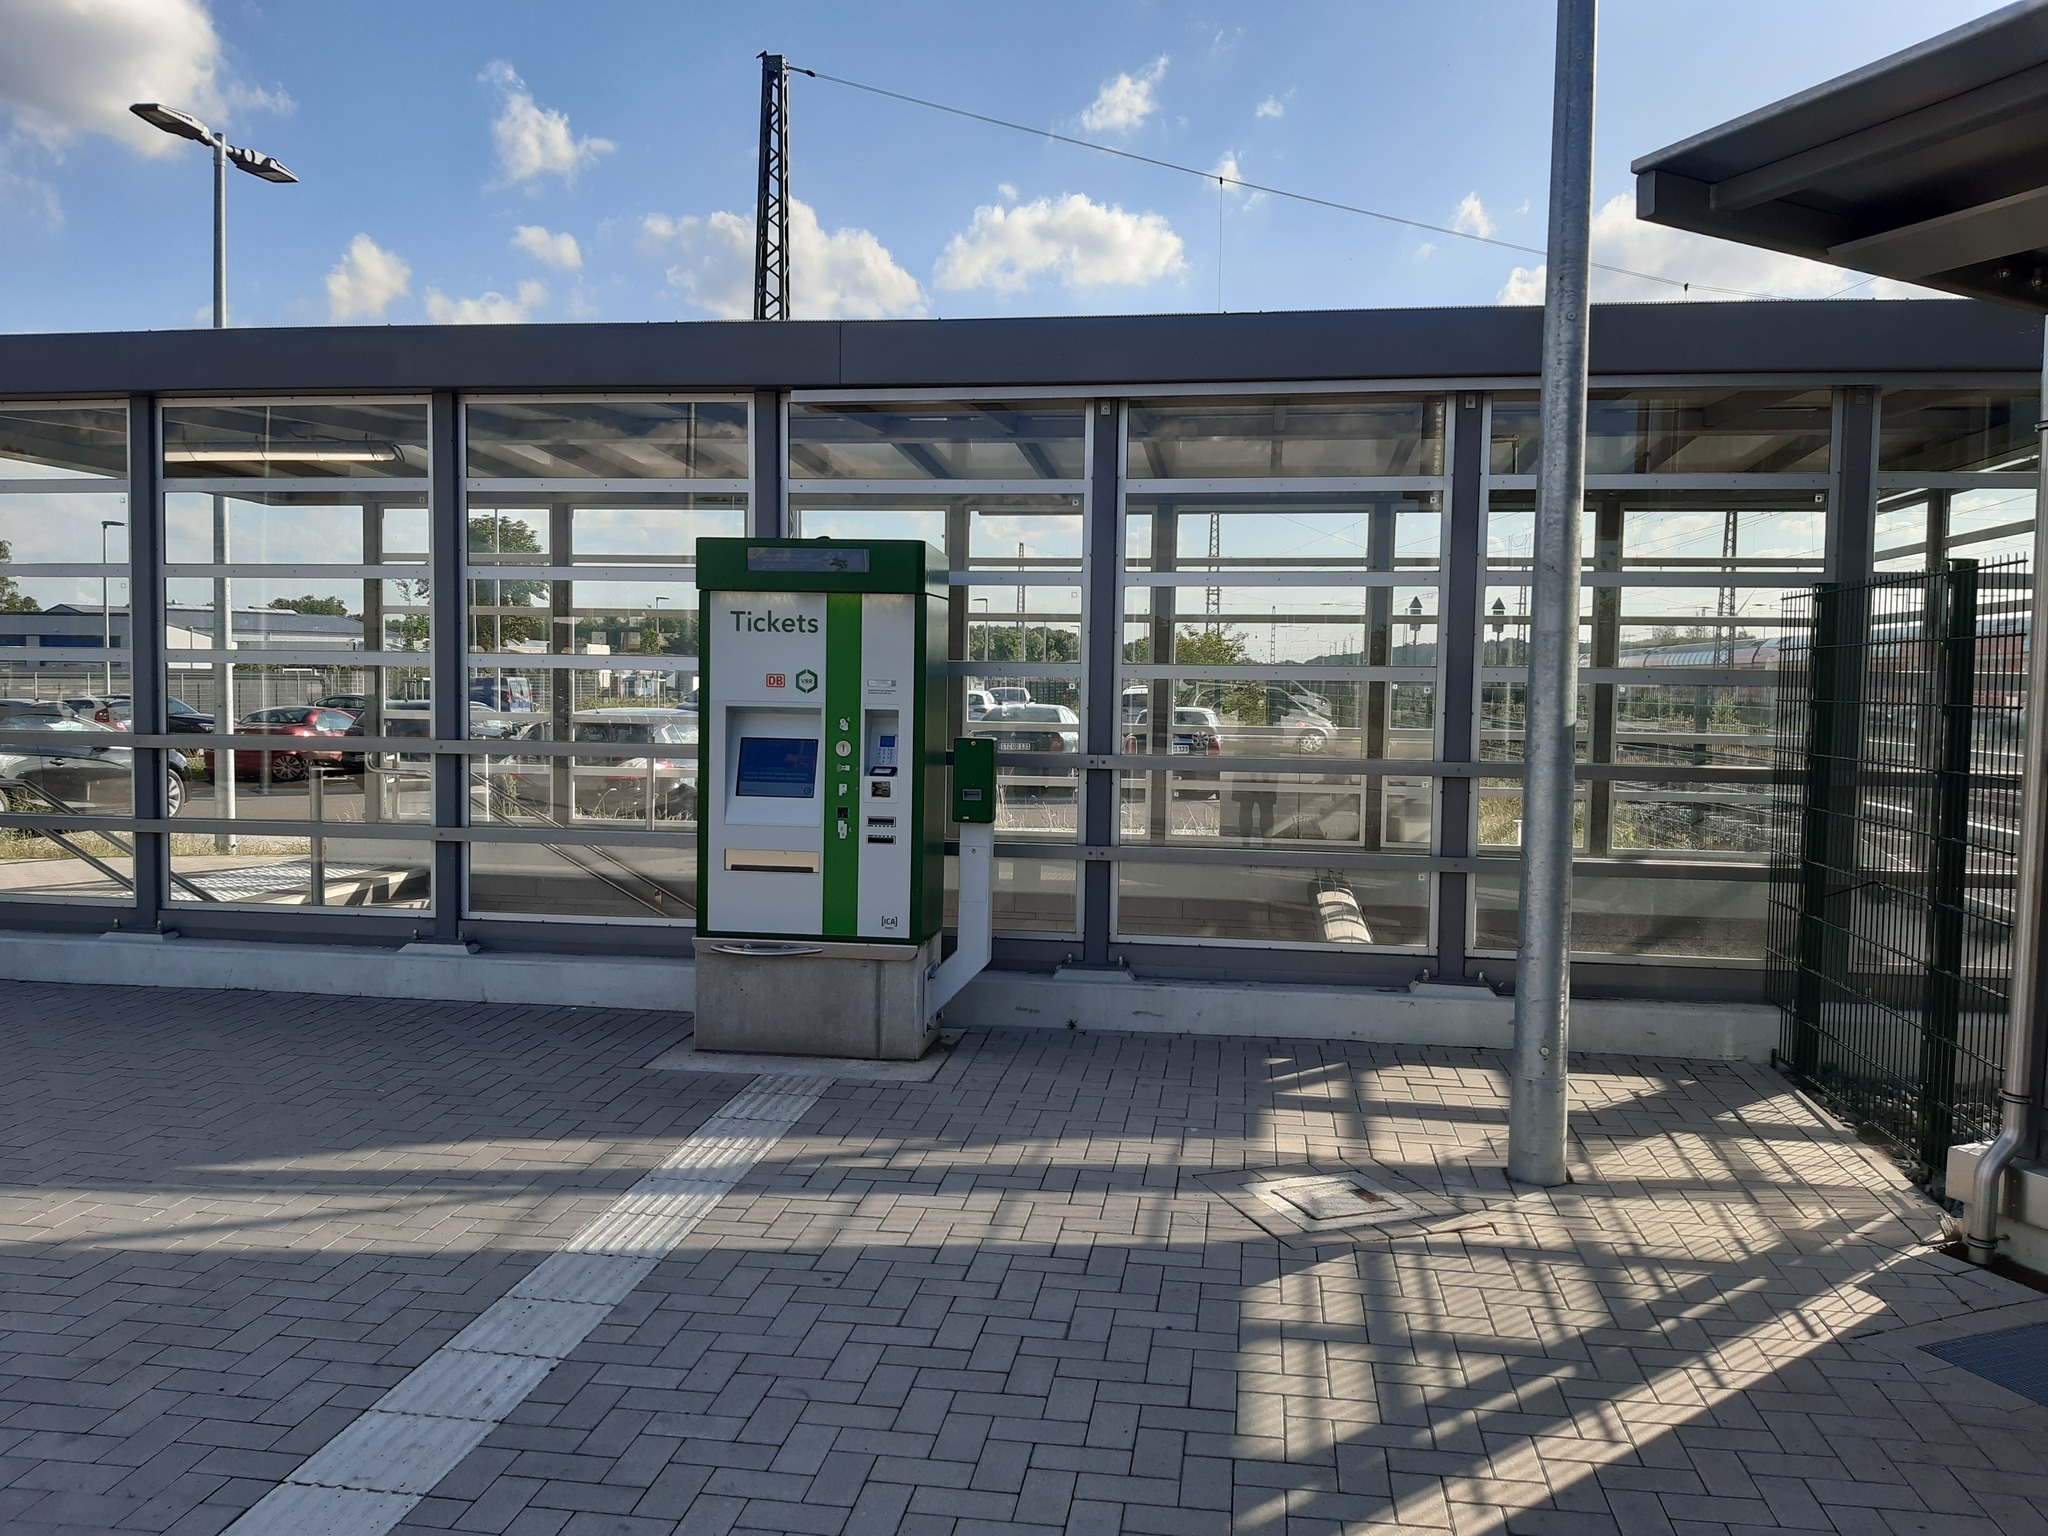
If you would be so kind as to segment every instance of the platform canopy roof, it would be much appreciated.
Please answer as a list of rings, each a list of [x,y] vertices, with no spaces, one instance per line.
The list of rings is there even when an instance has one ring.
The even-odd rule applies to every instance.
[[[1635,160],[1638,216],[1653,222],[1973,297],[2048,312],[2048,0],[2022,0],[1933,39]]]

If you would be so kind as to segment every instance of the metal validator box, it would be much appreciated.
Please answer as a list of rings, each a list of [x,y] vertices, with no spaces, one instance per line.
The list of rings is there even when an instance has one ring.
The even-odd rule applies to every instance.
[[[707,539],[697,544],[700,615],[699,1048],[855,1055],[910,1055],[911,1040],[884,1042],[899,1021],[879,1016],[911,1010],[922,1041],[922,979],[942,921],[946,821],[945,742],[947,575],[943,555],[922,541]],[[850,1015],[886,992],[891,1000],[864,1024]]]

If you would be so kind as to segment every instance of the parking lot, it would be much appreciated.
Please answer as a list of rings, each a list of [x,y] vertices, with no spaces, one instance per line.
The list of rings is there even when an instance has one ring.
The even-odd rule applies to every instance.
[[[1482,1052],[1084,1033],[968,1033],[925,1081],[798,1080],[752,1161],[577,1339],[551,1346],[538,1383],[462,1420],[454,1462],[414,1494],[354,1485],[403,1479],[377,1462],[346,1473],[350,1447],[402,1412],[391,1390],[457,1356],[567,1247],[585,1251],[628,1194],[730,1117],[750,1077],[651,1068],[687,1034],[685,1016],[0,983],[8,1072],[0,1160],[0,1519],[10,1531],[220,1531],[314,1497],[347,1528],[548,1533],[1142,1531],[2023,1532],[2048,1522],[2048,1413],[1918,1346],[2048,1318],[2048,1299],[1935,1252],[1939,1211],[1762,1069],[1621,1058],[1578,1062],[1573,1186],[1538,1194],[1505,1183],[1502,1059]],[[1393,1219],[1322,1228],[1262,1187],[1314,1176],[1381,1191]]]

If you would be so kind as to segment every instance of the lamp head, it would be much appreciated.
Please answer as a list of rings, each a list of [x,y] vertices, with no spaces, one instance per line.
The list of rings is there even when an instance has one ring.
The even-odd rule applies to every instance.
[[[236,167],[247,173],[273,183],[296,183],[299,179],[274,158],[251,150],[230,146],[227,150],[227,157]]]
[[[139,103],[131,106],[130,112],[169,134],[211,145],[214,141],[214,134],[206,125],[190,115],[155,103]]]

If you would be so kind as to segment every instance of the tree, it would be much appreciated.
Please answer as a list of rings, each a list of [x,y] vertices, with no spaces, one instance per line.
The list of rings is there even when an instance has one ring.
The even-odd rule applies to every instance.
[[[342,599],[334,597],[317,597],[309,594],[295,598],[278,598],[271,601],[268,607],[278,610],[290,611],[303,615],[347,616],[346,606]]]
[[[33,613],[41,611],[40,603],[35,599],[20,592],[18,581],[11,577],[0,575],[0,613]],[[11,545],[6,541],[0,539],[0,566],[11,562]]]

